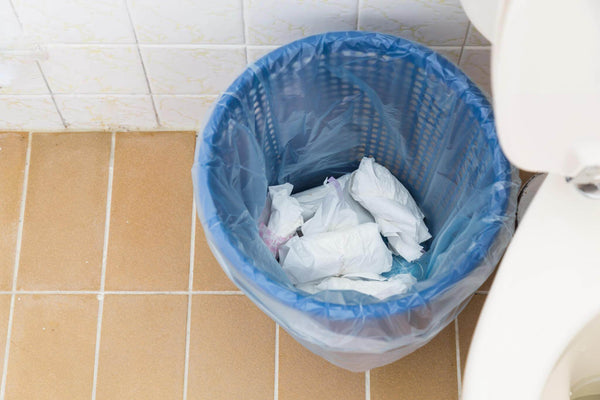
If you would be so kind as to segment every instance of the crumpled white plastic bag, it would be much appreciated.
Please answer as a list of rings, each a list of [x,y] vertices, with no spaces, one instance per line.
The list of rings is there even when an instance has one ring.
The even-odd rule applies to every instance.
[[[424,216],[407,190],[386,168],[365,157],[356,171],[336,179],[330,177],[320,186],[291,196],[293,186],[288,183],[269,187],[270,214],[267,225],[261,224],[261,235],[275,256],[279,255],[280,264],[293,283],[310,293],[326,290],[353,290],[382,299],[394,295],[405,293],[417,280],[409,274],[400,274],[388,279],[379,275],[391,269],[392,257],[388,246],[396,253],[411,261],[421,256],[422,248],[419,244],[431,237],[423,220]],[[387,247],[380,233],[388,238]]]
[[[330,177],[323,185],[320,193],[321,197],[320,201],[313,216],[304,223],[301,230],[304,235],[309,235],[340,230],[359,225],[363,223],[374,222],[372,216],[359,204],[352,198],[340,181]],[[341,181],[347,183],[349,179],[344,179]]]
[[[291,195],[298,201],[302,208],[302,215],[305,221],[307,221],[313,217],[323,200],[331,191],[331,187],[326,180],[322,185]],[[352,174],[346,174],[337,178],[337,182],[343,187],[345,187],[351,175]]]
[[[408,261],[412,261],[422,256],[423,248],[420,244],[431,237],[424,221],[424,215],[406,188],[383,166],[375,162],[373,158],[363,157],[359,167],[352,175],[350,183],[350,195],[372,214],[382,234],[388,238],[388,242],[394,253],[402,256]]]
[[[294,284],[313,281],[332,276],[338,276],[353,273],[373,273],[377,274],[388,272],[392,265],[392,255],[380,236],[379,229],[375,223],[367,223],[345,229],[331,232],[325,232],[301,237],[295,236],[280,247],[280,263]]]
[[[294,236],[298,228],[302,225],[304,221],[302,217],[302,208],[297,200],[291,196],[293,185],[289,183],[283,183],[285,184],[269,187],[270,213],[267,224],[261,223],[259,226],[259,232],[265,243],[269,248],[273,255],[277,257],[279,247]]]
[[[291,195],[298,201],[302,208],[302,215],[305,222],[313,217],[321,204],[324,198],[332,194],[332,185],[335,182],[330,182],[331,178],[328,178],[322,185]],[[342,189],[343,197],[350,208],[356,212],[360,224],[361,223],[374,222],[374,220],[367,210],[364,209],[357,201],[353,199],[350,193],[350,187],[349,183],[352,173],[348,173],[335,179]]]
[[[355,274],[349,274],[339,277],[329,277],[317,282],[310,282],[297,285],[298,288],[311,294],[326,290],[350,290],[360,292],[377,298],[381,300],[396,295],[407,293],[417,281],[415,277],[410,274],[398,274],[389,278],[385,278],[381,275],[369,273],[357,273]]]

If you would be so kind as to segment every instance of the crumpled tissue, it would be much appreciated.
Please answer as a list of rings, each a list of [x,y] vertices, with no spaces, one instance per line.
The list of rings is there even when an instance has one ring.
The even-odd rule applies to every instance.
[[[315,214],[325,197],[331,196],[335,187],[339,199],[339,188],[336,188],[336,182],[342,190],[343,198],[349,206],[357,215],[359,223],[374,222],[374,220],[367,210],[364,209],[357,201],[353,199],[350,193],[350,187],[349,183],[352,173],[349,173],[332,180],[333,178],[326,179],[322,185],[291,195],[297,199],[302,208],[302,215],[305,221],[310,220]]]
[[[379,164],[372,158],[364,157],[361,161],[359,167],[352,175],[350,185],[350,194],[359,203],[373,216],[382,234],[386,237],[393,252],[403,257],[408,261],[413,261],[423,255],[423,247],[419,244],[428,240],[431,236],[424,222],[424,216],[409,192],[386,168]]]
[[[317,206],[316,210],[312,216],[302,226],[301,230],[303,235],[310,235],[325,232],[331,232],[374,221],[371,215],[359,204],[351,197],[347,189],[348,185],[342,186],[349,181],[349,177],[344,179],[329,178],[319,189],[320,202]],[[305,209],[301,202],[299,201],[303,210]],[[307,212],[303,211],[303,216]],[[300,194],[300,198],[304,197]]]
[[[303,224],[304,220],[302,216],[302,208],[297,200],[291,196],[293,185],[289,183],[285,183],[277,186],[270,186],[268,190],[270,202],[270,214],[267,225],[263,221],[259,225],[259,232],[261,236],[273,255],[277,257],[279,247],[290,239],[295,235],[298,228]]]
[[[398,274],[389,278],[385,278],[379,274],[367,273],[356,273],[337,277],[329,277],[317,282],[310,282],[297,285],[298,288],[311,294],[326,290],[350,290],[360,292],[377,298],[381,300],[389,297],[406,293],[418,280],[410,274]]]
[[[381,238],[378,226],[374,223],[366,223],[344,229],[302,236],[295,236],[280,247],[280,263],[294,284],[302,283],[321,279],[332,276],[338,276],[353,273],[363,273],[368,272],[378,274],[390,271],[392,264],[392,255]]]
[[[424,222],[424,215],[406,188],[384,167],[371,158],[363,157],[358,169],[337,179],[330,177],[320,186],[292,195],[293,185],[288,183],[270,187],[266,206],[259,224],[260,234],[294,285],[302,290],[313,294],[324,290],[339,291],[356,291],[381,299],[405,293],[417,282],[416,278],[410,274],[397,274],[388,278],[380,275],[391,270],[393,261],[392,252],[411,262],[422,255],[423,249],[420,244],[431,237]],[[387,244],[381,236],[387,237]]]

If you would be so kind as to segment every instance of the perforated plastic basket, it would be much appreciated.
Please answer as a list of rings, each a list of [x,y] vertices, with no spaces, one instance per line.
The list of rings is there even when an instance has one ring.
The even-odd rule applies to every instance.
[[[198,137],[193,176],[197,207],[210,247],[227,275],[251,300],[307,348],[342,367],[358,372],[391,362],[422,346],[454,319],[476,289],[488,278],[512,235],[518,179],[498,146],[491,107],[483,94],[456,66],[427,48],[396,37],[374,33],[342,32],[309,37],[279,48],[248,67],[217,101],[203,132]],[[412,272],[419,280],[410,293],[380,301],[356,292],[324,292],[312,296],[296,290],[260,238],[256,222],[264,207],[268,185],[291,182],[298,191],[321,184],[326,177],[342,175],[355,169],[363,156],[373,156],[405,184],[421,207],[433,237],[424,256],[411,264],[397,256],[391,273]]]

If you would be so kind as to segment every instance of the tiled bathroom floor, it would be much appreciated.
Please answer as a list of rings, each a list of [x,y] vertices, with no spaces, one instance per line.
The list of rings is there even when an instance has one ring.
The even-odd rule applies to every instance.
[[[333,366],[303,348],[258,309],[230,283],[210,253],[193,208],[190,170],[193,159],[195,135],[190,132],[115,133],[0,133],[0,344],[1,398],[8,399],[340,399],[454,400],[459,398],[461,373],[464,367],[471,336],[490,283],[485,284],[458,319],[425,347],[393,364],[358,375]]]

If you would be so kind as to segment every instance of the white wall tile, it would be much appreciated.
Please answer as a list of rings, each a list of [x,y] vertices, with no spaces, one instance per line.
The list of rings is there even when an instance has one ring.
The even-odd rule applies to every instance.
[[[11,6],[9,0],[0,0],[0,47],[5,44],[13,42],[22,35],[20,26]]]
[[[331,31],[356,30],[357,0],[245,0],[245,11],[248,36],[246,41],[250,44],[283,44],[306,36]]]
[[[460,66],[467,75],[484,91],[488,94],[491,94],[490,73],[490,59],[491,53],[490,49],[474,49],[464,48]]]
[[[206,120],[208,112],[218,96],[198,96],[176,95],[155,95],[154,97],[160,122],[162,127],[180,130],[195,130],[200,129]]]
[[[431,46],[450,45],[462,45],[467,31],[468,19],[461,7],[459,0],[362,0],[359,15],[358,26],[360,30],[383,32],[399,36]]]
[[[15,56],[7,55],[0,53],[0,94],[49,94],[48,89],[44,81],[36,62],[30,59],[25,59]]]
[[[24,28],[26,34],[41,42],[52,43],[86,43],[93,42],[116,43],[135,43],[133,31],[130,23],[124,1],[118,0],[13,0],[16,9]]]
[[[270,52],[278,48],[278,46],[248,46],[247,51],[248,63],[250,63],[254,62]]]
[[[150,95],[78,95],[57,95],[55,97],[59,108],[69,128],[80,129],[141,129],[157,129],[157,123]]]
[[[466,45],[481,46],[489,46],[490,42],[477,30],[473,24],[471,24],[469,30],[468,37],[467,35]]]
[[[137,94],[148,93],[147,87],[140,58],[137,49],[134,45],[52,45],[48,47],[49,58],[41,64],[52,91],[56,93],[118,93]]]
[[[456,64],[458,64],[460,55],[461,47],[436,47],[432,49],[434,50],[442,55],[449,60]]]
[[[43,96],[0,96],[0,130],[53,130],[64,129],[63,125],[50,95]]]
[[[227,88],[232,81],[242,72],[246,64],[245,50],[241,47],[207,48],[188,46],[141,46],[142,54],[153,94],[218,94]]]
[[[432,46],[451,61],[457,63],[461,45],[468,36],[460,65],[483,90],[490,92],[489,74],[489,42],[473,27],[467,32],[468,20],[457,0],[128,0],[12,0],[23,26],[23,32],[8,0],[0,0],[0,129],[59,129],[63,126],[35,60],[40,59],[40,63],[65,119],[76,129],[156,129],[157,122],[127,9],[135,25],[155,104],[163,127],[173,129],[197,129],[216,95],[222,92],[243,70],[247,62],[253,62],[282,44],[317,33],[340,30],[360,29],[391,33]],[[31,47],[38,42],[49,57],[38,55],[14,56],[21,50]],[[244,50],[244,38],[249,46]]]
[[[37,65],[36,60],[42,58],[45,54],[42,48],[23,36],[24,34],[9,0],[0,0],[0,94],[49,94],[47,87]]]
[[[140,43],[175,43],[184,44],[191,43],[236,44],[244,42],[244,37],[242,17],[242,0],[220,0],[216,1],[204,0],[129,0],[129,5],[133,20]]]

